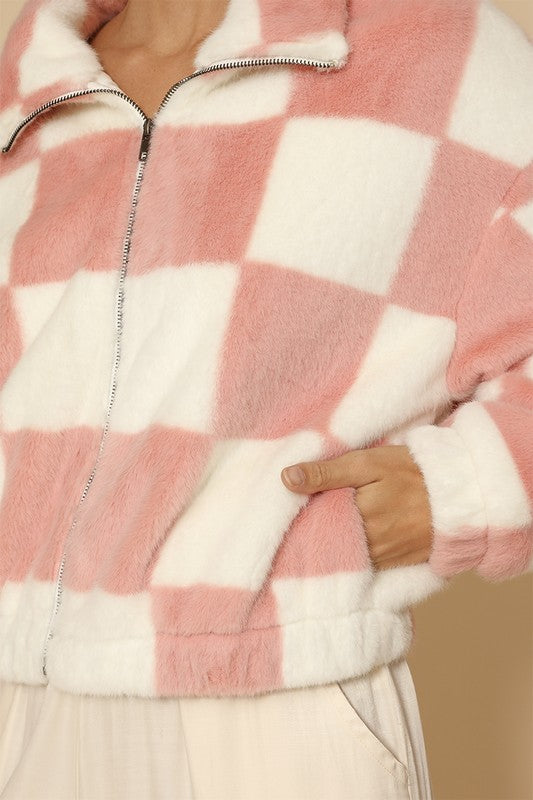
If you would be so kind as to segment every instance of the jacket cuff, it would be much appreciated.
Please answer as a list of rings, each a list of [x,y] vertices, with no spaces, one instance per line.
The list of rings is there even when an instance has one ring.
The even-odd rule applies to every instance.
[[[462,438],[452,427],[427,424],[413,429],[404,434],[403,441],[421,472],[428,492],[432,518],[433,538],[428,565],[437,576],[449,578],[456,574],[476,567],[482,560],[487,550],[488,532],[488,523],[484,500],[477,477],[474,462]]]

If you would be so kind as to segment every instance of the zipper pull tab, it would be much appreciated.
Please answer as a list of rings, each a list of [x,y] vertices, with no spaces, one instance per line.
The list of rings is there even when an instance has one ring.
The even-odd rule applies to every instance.
[[[146,118],[143,125],[143,130],[139,153],[139,160],[144,160],[148,152],[152,128],[152,118]]]

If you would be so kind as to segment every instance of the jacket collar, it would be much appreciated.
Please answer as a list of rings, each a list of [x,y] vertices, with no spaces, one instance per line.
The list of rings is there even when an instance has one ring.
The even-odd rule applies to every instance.
[[[20,121],[43,104],[63,93],[85,89],[90,82],[101,80],[104,73],[96,52],[86,40],[125,6],[127,0],[27,0],[9,32],[3,49],[0,70],[3,76],[0,89],[0,131],[3,140]],[[343,68],[349,53],[349,46],[346,36],[350,0],[230,0],[224,20],[203,41],[197,51],[194,64],[195,70],[219,61],[254,56],[285,56],[332,62],[332,68]]]

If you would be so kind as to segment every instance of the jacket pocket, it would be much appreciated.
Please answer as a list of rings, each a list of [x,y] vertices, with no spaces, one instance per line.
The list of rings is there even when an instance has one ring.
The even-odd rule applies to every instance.
[[[407,788],[408,780],[408,768],[400,759],[382,740],[378,735],[363,718],[345,690],[352,680],[358,680],[357,677],[332,684],[332,700],[340,721],[349,734],[360,740],[367,749],[371,758],[380,764],[401,785]],[[388,691],[388,687],[383,687],[383,691]]]
[[[248,623],[252,627],[264,627],[265,610],[273,603],[275,607],[275,620],[269,624],[285,625],[313,619],[324,619],[330,617],[343,617],[367,606],[367,596],[375,575],[369,556],[368,545],[361,516],[354,499],[354,491],[349,486],[311,494],[281,537],[267,575],[252,609]]]

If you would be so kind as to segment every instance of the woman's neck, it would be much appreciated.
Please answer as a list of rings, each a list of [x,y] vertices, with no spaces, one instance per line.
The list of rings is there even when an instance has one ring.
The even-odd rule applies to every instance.
[[[100,40],[108,37],[113,46],[131,50],[145,50],[157,55],[165,57],[195,50],[201,41],[216,27],[222,22],[227,10],[228,0],[128,0],[124,8],[104,26]]]

